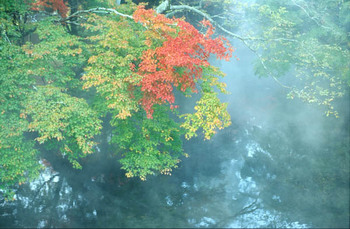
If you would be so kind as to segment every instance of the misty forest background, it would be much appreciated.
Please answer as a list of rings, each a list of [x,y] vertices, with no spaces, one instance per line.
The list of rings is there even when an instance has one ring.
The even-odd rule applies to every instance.
[[[350,2],[342,0],[264,0],[256,1],[216,0],[180,1],[174,0],[154,1],[70,0],[0,0],[0,173],[1,213],[15,210],[24,214],[29,204],[22,204],[19,197],[27,193],[32,204],[36,205],[40,193],[54,181],[50,200],[53,206],[57,205],[63,180],[55,181],[61,175],[73,189],[79,189],[91,180],[99,185],[99,189],[119,192],[120,201],[112,206],[122,206],[132,191],[157,187],[161,190],[178,183],[185,187],[181,179],[194,180],[207,177],[208,185],[224,190],[231,181],[225,178],[225,185],[221,182],[216,168],[232,160],[232,151],[236,158],[244,158],[244,164],[226,171],[235,171],[238,167],[242,177],[254,177],[254,184],[259,187],[259,194],[248,196],[256,200],[232,214],[226,205],[215,211],[227,211],[218,222],[207,220],[205,224],[193,224],[198,226],[227,227],[232,219],[255,211],[263,206],[257,199],[263,199],[265,204],[276,211],[288,213],[291,220],[303,222],[314,227],[349,227],[349,223],[350,83]],[[169,222],[170,226],[192,226],[193,220],[160,221],[158,225],[150,212],[148,224],[135,216],[134,224],[115,224],[106,220],[94,226],[160,226]],[[3,213],[0,226],[39,226],[13,214]],[[86,226],[81,222],[61,221],[51,210],[49,218],[41,226]],[[49,178],[37,187],[34,193],[28,194],[35,181],[48,169],[52,172]],[[239,147],[245,140],[240,136],[252,136],[259,145],[252,154],[247,145]],[[155,205],[151,196],[144,206],[137,206],[138,210]],[[202,193],[200,197],[215,200],[214,193]]]

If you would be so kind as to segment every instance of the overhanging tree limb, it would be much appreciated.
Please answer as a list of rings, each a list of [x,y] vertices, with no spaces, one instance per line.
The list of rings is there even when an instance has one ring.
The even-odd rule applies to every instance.
[[[251,37],[243,37],[226,29],[215,21],[211,16],[197,8],[187,5],[171,5],[169,0],[163,2],[155,9],[157,13],[163,13],[167,11],[175,12],[184,11],[191,11],[202,16],[209,21],[216,27],[228,35],[234,38],[241,40],[257,57],[261,63],[263,67],[269,76],[273,78],[278,84],[284,88],[292,89],[292,87],[287,86],[282,83],[274,76],[270,72],[259,54],[249,45],[247,41],[272,41],[270,40],[277,41],[284,41],[297,42],[297,40],[293,39],[280,38],[268,39],[259,38]],[[82,14],[91,13],[113,13],[119,16],[126,17],[132,19],[134,18],[130,15],[121,13],[114,9],[108,8],[99,7],[86,10],[80,10],[67,17],[60,20],[60,22],[67,22],[77,17]]]
[[[261,57],[247,42],[249,40],[253,41],[251,40],[267,41],[267,39],[259,38],[247,37],[243,37],[230,31],[226,29],[220,25],[214,20],[213,20],[211,16],[194,7],[186,5],[170,5],[169,9],[173,11],[181,11],[186,10],[191,11],[198,14],[202,16],[211,22],[214,26],[218,28],[222,31],[234,38],[241,40],[245,46],[247,46],[257,57],[261,63],[263,67],[269,76],[273,78],[278,84],[284,88],[291,89],[293,88],[288,86],[287,86],[282,83],[274,76],[271,73],[268,69]],[[280,38],[277,38],[273,39],[269,39],[271,42],[271,40],[276,41],[284,41],[297,42],[297,40],[293,39]],[[157,8],[157,12],[164,12]]]
[[[63,18],[59,21],[62,22],[64,22],[69,21],[74,18],[79,17],[79,15],[89,13],[113,13],[119,16],[125,17],[128,18],[132,19],[134,18],[130,15],[125,14],[121,13],[114,9],[109,8],[97,7],[98,8],[94,8],[86,10],[81,10],[77,11],[71,15],[67,16],[69,17]]]
[[[204,17],[209,21],[215,26],[224,32],[233,37],[243,41],[243,40],[248,39],[252,40],[254,38],[244,38],[236,34],[229,31],[221,26],[212,19],[209,15],[194,7],[193,7],[186,5],[170,5],[170,10],[178,11],[179,10],[185,10],[192,11]]]
[[[269,39],[250,37],[243,37],[226,29],[219,24],[214,20],[213,21],[212,17],[199,9],[198,8],[186,5],[170,5],[169,9],[172,11],[183,11],[188,10],[186,11],[191,11],[204,17],[209,21],[216,27],[227,34],[242,41],[250,40],[269,41],[285,41],[298,42],[298,41],[294,39],[282,38],[277,38]],[[163,11],[158,11],[161,12],[165,12]]]

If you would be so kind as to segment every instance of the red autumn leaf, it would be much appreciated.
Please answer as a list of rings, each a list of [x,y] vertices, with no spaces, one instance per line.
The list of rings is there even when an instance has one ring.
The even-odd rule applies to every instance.
[[[152,9],[148,10],[144,9],[144,6],[139,6],[133,15],[134,20],[139,23],[144,24],[148,30],[145,44],[151,48],[143,52],[137,73],[142,76],[142,80],[140,84],[143,95],[142,104],[147,114],[148,118],[152,118],[153,110],[152,108],[154,104],[160,104],[169,103],[172,109],[175,98],[173,92],[173,86],[179,86],[183,92],[189,89],[193,92],[196,92],[195,84],[195,80],[201,77],[202,71],[202,67],[209,65],[208,59],[211,54],[215,54],[220,59],[224,59],[228,60],[232,55],[233,49],[227,40],[223,37],[211,38],[214,32],[214,29],[210,22],[205,20],[200,23],[208,28],[205,35],[201,34],[195,27],[181,19],[168,19],[164,15],[158,14]],[[163,42],[161,46],[152,49],[152,40],[158,40]]]

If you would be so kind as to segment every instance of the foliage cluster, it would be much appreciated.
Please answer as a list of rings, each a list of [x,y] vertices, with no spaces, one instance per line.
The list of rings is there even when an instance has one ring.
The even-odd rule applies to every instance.
[[[350,3],[342,0],[332,1],[307,1],[301,0],[283,1],[267,0],[254,4],[242,6],[241,10],[248,16],[245,23],[251,28],[244,31],[243,37],[247,37],[246,43],[258,56],[255,67],[256,73],[260,76],[268,76],[273,77],[284,86],[288,93],[288,99],[298,98],[305,102],[319,105],[325,108],[325,114],[338,117],[338,111],[333,102],[349,93],[350,79],[349,24],[349,17],[344,12],[349,10]],[[293,76],[287,80],[283,80],[283,76]]]
[[[144,181],[147,175],[160,173],[169,174],[176,167],[184,153],[182,149],[182,137],[185,133],[188,139],[196,134],[199,129],[203,130],[206,139],[210,138],[216,130],[229,126],[230,118],[226,110],[227,105],[219,101],[215,87],[225,93],[225,85],[218,81],[218,77],[222,77],[223,73],[209,64],[208,58],[213,54],[220,58],[229,59],[233,50],[229,43],[222,37],[213,38],[214,27],[207,21],[202,21],[207,30],[204,35],[183,19],[169,19],[162,15],[157,15],[153,9],[146,10],[143,5],[137,6],[130,2],[119,6],[113,1],[106,3],[115,9],[83,11],[94,6],[95,2],[90,5],[79,5],[79,1],[45,0],[29,1],[17,1],[1,3],[0,7],[6,10],[1,13],[0,66],[0,127],[0,175],[1,185],[0,189],[11,197],[10,189],[36,176],[40,168],[40,151],[44,148],[54,152],[58,152],[69,160],[75,168],[81,168],[80,159],[93,152],[97,143],[92,139],[101,133],[104,117],[111,115],[110,124],[113,128],[113,135],[110,143],[115,147],[115,152],[108,152],[121,156],[120,162],[128,177],[139,177]],[[174,95],[175,89],[186,94],[198,93],[203,97],[197,103],[195,114],[179,114]],[[74,3],[79,6],[73,11],[69,7]],[[18,23],[14,23],[14,14],[19,16]],[[111,14],[107,12],[118,12],[122,14]]]
[[[259,76],[272,78],[285,89],[288,98],[292,99],[297,98],[307,103],[318,105],[324,109],[326,115],[338,116],[338,109],[335,105],[336,101],[349,94],[350,78],[350,61],[349,42],[350,20],[348,12],[350,8],[349,2],[341,0],[308,1],[304,0],[274,0],[252,1],[231,0],[179,1],[175,0],[171,3],[179,5],[167,11],[167,15],[174,15],[179,16],[184,15],[194,21],[204,16],[213,23],[222,32],[235,40],[239,40],[255,54],[255,73]],[[181,7],[182,4],[187,4],[191,7]]]

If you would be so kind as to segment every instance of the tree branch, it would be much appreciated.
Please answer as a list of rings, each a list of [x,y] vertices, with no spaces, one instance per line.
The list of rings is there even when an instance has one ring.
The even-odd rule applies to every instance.
[[[203,12],[199,9],[191,6],[185,5],[170,5],[169,9],[173,11],[182,11],[186,10],[194,12],[204,17],[209,21],[217,28],[218,28],[225,33],[229,35],[242,41],[250,40],[269,41],[285,41],[298,42],[298,41],[294,39],[282,38],[277,38],[269,39],[250,37],[243,37],[228,30],[223,27],[214,20],[213,19],[211,16]],[[169,12],[167,15],[170,14]]]
[[[289,89],[294,89],[291,87],[287,86],[282,83],[274,76],[273,75],[269,70],[265,64],[262,58],[258,53],[257,51],[252,48],[251,47],[245,40],[242,40],[243,43],[256,55],[263,67],[267,73],[268,76],[274,79],[274,81],[284,88]]]
[[[274,76],[271,73],[266,66],[260,55],[247,43],[247,40],[272,41],[270,40],[277,41],[282,41],[282,40],[286,41],[297,42],[297,40],[291,39],[282,38],[268,39],[249,37],[243,37],[228,30],[223,27],[216,22],[211,16],[206,13],[195,7],[190,6],[186,5],[171,5],[169,0],[164,0],[156,9],[156,13],[163,13],[166,11],[170,10],[171,12],[165,15],[168,16],[175,12],[184,11],[184,10],[191,11],[202,16],[209,21],[216,27],[225,33],[232,37],[240,40],[257,56],[261,63],[263,67],[266,71],[270,77],[271,77],[280,85],[285,88],[292,89],[292,88],[287,86],[283,84]],[[80,14],[84,14],[93,12],[94,13],[113,13],[119,16],[126,17],[132,19],[134,18],[132,16],[121,13],[114,9],[108,8],[99,7],[86,10],[80,10],[67,17],[60,20],[60,22],[66,22],[76,17],[79,17]],[[68,23],[73,23],[72,21]]]
[[[291,1],[293,2],[295,6],[299,7],[307,16],[309,18],[313,21],[319,26],[325,28],[325,29],[333,31],[333,29],[331,27],[325,26],[321,24],[320,23],[317,19],[316,21],[317,17],[312,17],[310,14],[305,8],[300,5],[294,0]],[[306,6],[308,9],[310,8],[306,5]]]
[[[194,7],[193,7],[186,5],[170,5],[169,9],[173,11],[181,11],[186,10],[194,12],[202,16],[208,20],[217,28],[234,38],[241,40],[245,46],[247,46],[257,57],[261,63],[263,67],[269,76],[273,78],[278,84],[284,88],[291,89],[293,88],[288,86],[287,86],[282,83],[274,76],[272,74],[268,69],[261,57],[247,42],[247,40],[251,40],[252,41],[256,40],[263,41],[283,41],[298,42],[297,40],[293,39],[281,38],[267,39],[261,38],[247,37],[243,37],[230,31],[226,29],[220,25],[214,20],[213,20],[211,16]]]
[[[109,8],[97,7],[98,8],[94,8],[87,10],[81,10],[77,11],[71,15],[67,16],[69,17],[63,18],[59,21],[61,22],[65,22],[71,20],[72,18],[79,17],[80,14],[93,13],[113,13],[117,15],[122,17],[126,17],[132,19],[134,18],[130,15],[125,14],[121,13],[114,9]]]
[[[192,11],[202,16],[212,23],[213,25],[231,36],[240,40],[244,40],[244,38],[238,35],[227,30],[214,21],[209,15],[194,7],[193,7],[186,5],[171,5],[170,8],[170,10],[185,10]]]

